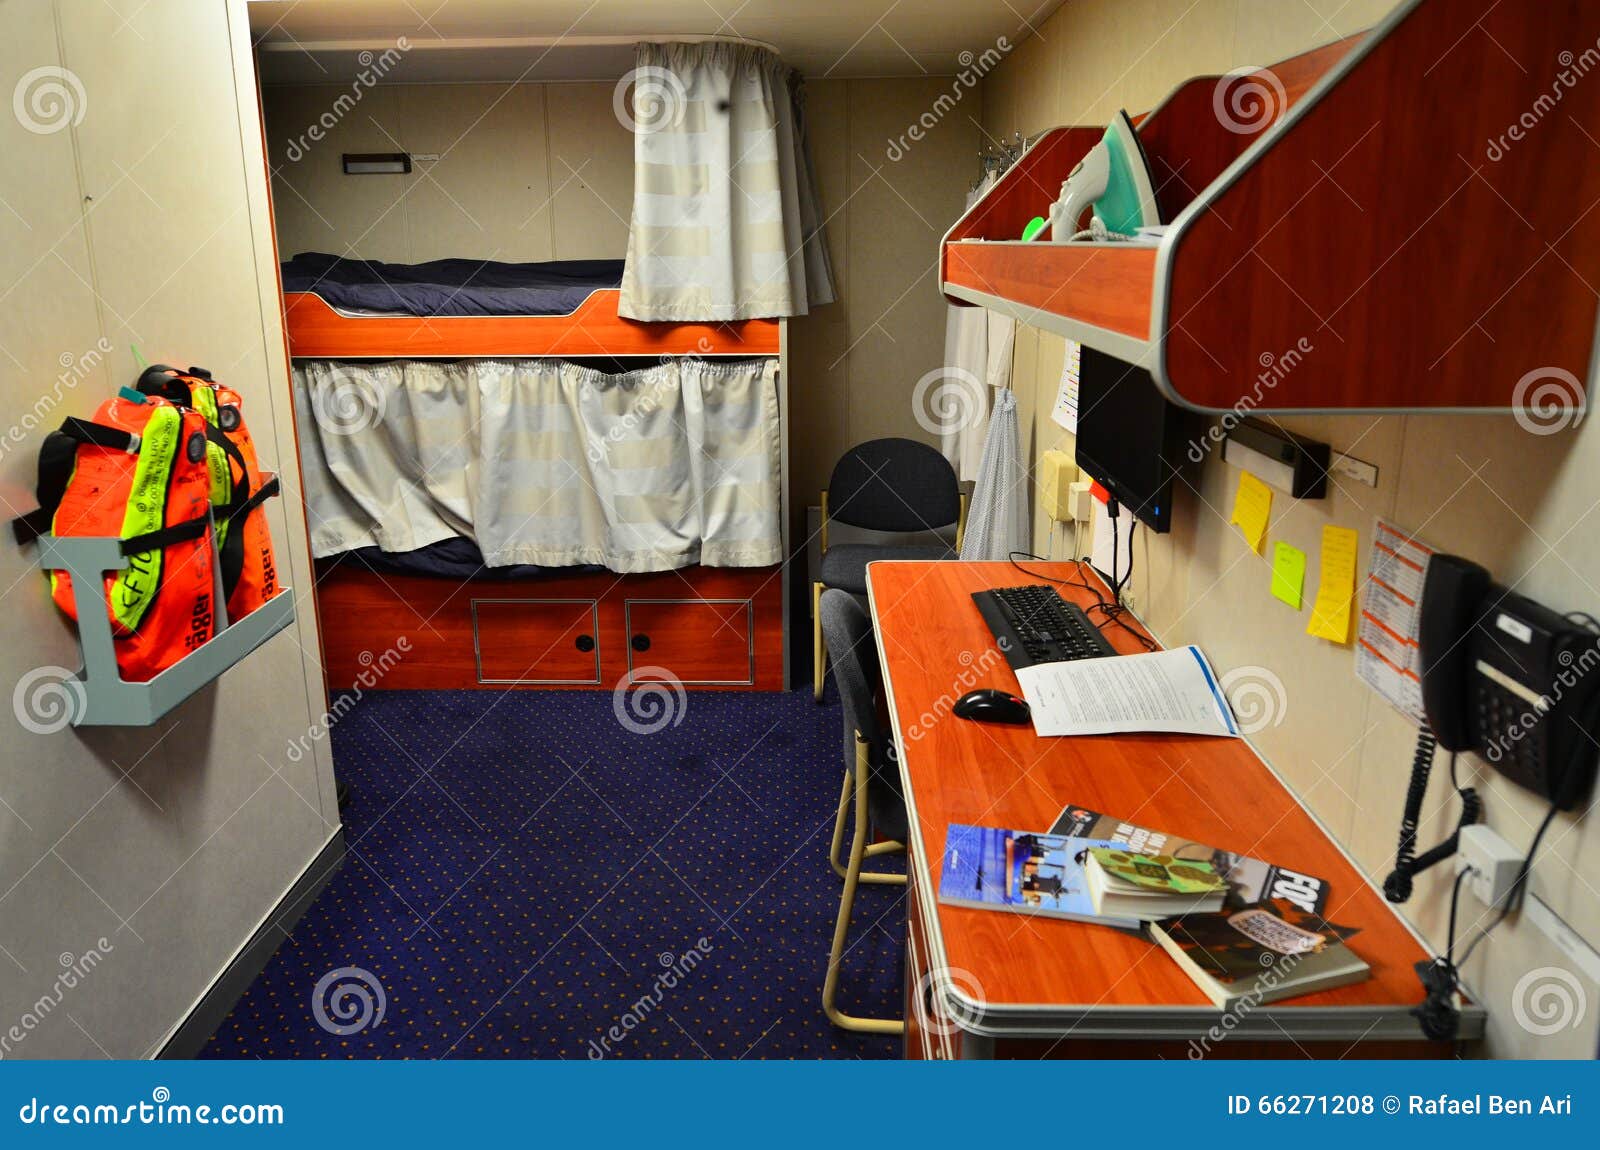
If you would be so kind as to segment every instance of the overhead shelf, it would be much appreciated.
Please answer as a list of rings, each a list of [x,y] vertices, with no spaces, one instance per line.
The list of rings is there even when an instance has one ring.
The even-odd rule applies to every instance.
[[[1263,69],[1191,79],[1137,124],[1169,229],[1159,245],[1020,243],[1028,219],[1045,214],[1072,169],[1104,134],[1101,127],[1068,126],[1047,131],[947,233],[941,246],[941,280],[951,302],[984,306],[1146,367],[1171,400],[1199,410],[1527,410],[1557,394],[1572,411],[1582,404],[1595,343],[1600,254],[1600,87],[1584,77],[1572,54],[1600,40],[1600,5],[1565,0],[1408,0],[1375,29]]]

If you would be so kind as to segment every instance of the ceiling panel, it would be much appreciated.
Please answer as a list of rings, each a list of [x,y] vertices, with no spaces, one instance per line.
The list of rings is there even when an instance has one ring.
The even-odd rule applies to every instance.
[[[268,83],[348,83],[403,35],[409,47],[382,78],[390,82],[531,81],[614,79],[631,67],[634,40],[714,36],[740,38],[768,44],[809,78],[958,74],[1004,38],[1013,46],[1061,4],[1063,0],[744,0],[389,0],[259,0],[250,4],[251,26],[259,47],[263,80]]]

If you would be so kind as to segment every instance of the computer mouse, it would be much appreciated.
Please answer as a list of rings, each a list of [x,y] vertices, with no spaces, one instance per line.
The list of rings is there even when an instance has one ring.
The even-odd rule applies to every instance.
[[[953,713],[960,718],[980,722],[1015,724],[1026,724],[1030,722],[1030,707],[1024,699],[1001,690],[992,688],[980,688],[972,691],[961,697],[954,705]]]

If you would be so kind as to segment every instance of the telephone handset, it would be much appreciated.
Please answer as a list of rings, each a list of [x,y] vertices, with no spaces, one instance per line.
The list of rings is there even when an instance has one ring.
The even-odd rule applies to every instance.
[[[1424,711],[1439,744],[1449,751],[1478,751],[1506,777],[1552,801],[1561,810],[1571,809],[1588,790],[1596,770],[1594,730],[1600,714],[1600,636],[1559,613],[1492,582],[1484,568],[1456,556],[1436,555],[1430,560],[1425,581],[1419,633]]]
[[[1414,856],[1415,834],[1436,744],[1452,752],[1476,751],[1511,780],[1548,798],[1557,807],[1568,810],[1589,790],[1596,768],[1595,729],[1600,726],[1600,647],[1595,633],[1552,610],[1496,584],[1483,567],[1454,555],[1433,555],[1428,562],[1420,611],[1418,642],[1425,727],[1420,731],[1395,868],[1384,884],[1386,897],[1399,904],[1410,897],[1412,876],[1454,854],[1460,827],[1476,822],[1482,806],[1472,788],[1462,788],[1463,814],[1455,834],[1421,856]]]

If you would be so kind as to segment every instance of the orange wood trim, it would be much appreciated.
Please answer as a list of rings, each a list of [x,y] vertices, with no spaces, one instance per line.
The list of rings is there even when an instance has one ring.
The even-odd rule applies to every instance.
[[[1159,115],[1143,114],[1135,118],[1143,145],[1156,170],[1164,218],[1170,219],[1253,141],[1253,134],[1229,132],[1214,113],[1214,96],[1223,76],[1201,76],[1182,83],[1163,104]],[[1026,223],[1035,216],[1048,217],[1048,208],[1059,197],[1061,184],[1104,133],[1104,126],[1066,126],[1048,130],[1005,174],[1000,183],[953,226],[948,239],[1019,240]],[[1364,37],[1364,33],[1312,50],[1272,66],[1269,91],[1281,86],[1286,98],[1280,103],[1274,97],[1270,111],[1272,121],[1305,93],[1307,89]],[[1252,75],[1228,77],[1224,96],[1253,79]],[[1187,199],[1170,192],[1174,172],[1179,174],[1177,188],[1189,187]]]
[[[1267,129],[1306,94],[1310,87],[1366,37],[1363,32],[1262,69],[1236,75],[1194,77],[1173,91],[1156,112],[1139,119],[1138,133],[1150,163],[1163,220],[1172,221]]]
[[[560,316],[461,317],[343,316],[314,293],[284,292],[286,322],[292,355],[303,358],[436,358],[500,356],[533,357],[704,355],[777,355],[779,351],[779,320],[761,319],[719,323],[643,323],[622,318],[617,313],[620,290],[604,289],[592,292],[572,314]]]
[[[1156,251],[1149,247],[1034,244],[994,244],[954,243],[946,246],[945,282],[1014,301],[1142,340],[1149,338]]]
[[[1016,568],[1004,563],[898,563],[870,565],[868,582],[895,707],[902,763],[918,818],[910,844],[938,884],[946,829],[953,822],[1044,830],[1069,801],[1322,876],[1331,883],[1330,921],[1360,929],[1349,944],[1373,969],[1372,979],[1258,1009],[1289,1014],[1300,1007],[1410,1008],[1422,996],[1412,965],[1428,956],[1392,909],[1243,740],[1164,735],[1040,739],[1030,728],[980,725],[952,717],[936,703],[982,685],[1017,691],[1018,685],[970,597],[972,591],[1018,583]],[[940,905],[936,911],[949,968],[971,972],[991,1004],[1073,1004],[1108,1007],[1172,1005],[1208,1007],[1208,999],[1155,944],[1105,927]],[[1140,650],[1131,636],[1113,627],[1106,633],[1120,653]],[[1038,565],[1056,578],[1078,578],[1073,564]],[[1064,585],[1062,595],[1087,607],[1091,595]]]
[[[976,238],[995,240],[1019,240],[1028,221],[1036,216],[1048,217],[1050,205],[1060,196],[1060,185],[1103,135],[1103,128],[1069,126],[1052,129],[1042,137],[1005,173],[1000,182],[963,217],[951,231],[949,240]]]
[[[1197,219],[1175,248],[1165,370],[1174,390],[1193,405],[1224,410],[1251,393],[1262,408],[1510,408],[1526,397],[1532,381],[1549,381],[1568,396],[1569,415],[1582,400],[1596,331],[1595,285],[1600,279],[1600,168],[1594,140],[1600,129],[1600,84],[1557,85],[1561,52],[1600,40],[1600,6],[1578,0],[1430,0],[1409,13]],[[1282,358],[1304,340],[1308,346],[1291,370],[1260,379],[1264,357]]]
[[[711,599],[750,600],[755,652],[755,682],[743,689],[777,690],[782,688],[782,569],[689,567],[673,572],[624,575],[610,572],[559,574],[535,579],[456,581],[414,576],[381,576],[352,567],[336,566],[321,572],[316,593],[321,618],[323,659],[330,687],[338,690],[360,683],[365,689],[507,689],[508,683],[479,683],[473,640],[472,601],[593,599],[598,605],[601,689],[611,689],[629,672],[623,602],[633,600],[636,631],[643,605],[647,623],[657,601]],[[499,603],[481,609],[480,624],[494,629],[483,645],[486,675],[497,678],[563,677],[582,661],[575,657],[574,639],[589,628],[574,626],[587,609],[574,606],[522,609]],[[664,649],[634,655],[634,665],[664,666],[682,679],[735,677],[700,674],[708,657],[694,643],[696,624],[701,644],[713,653],[724,650],[709,607],[698,618],[693,607],[673,618]],[[738,679],[746,676],[744,611],[738,610]],[[397,650],[403,638],[407,648],[372,682],[384,652]],[[516,684],[517,689],[582,687],[587,684]],[[592,679],[592,656],[587,661],[579,677]],[[713,660],[715,671],[725,668],[726,656]]]

